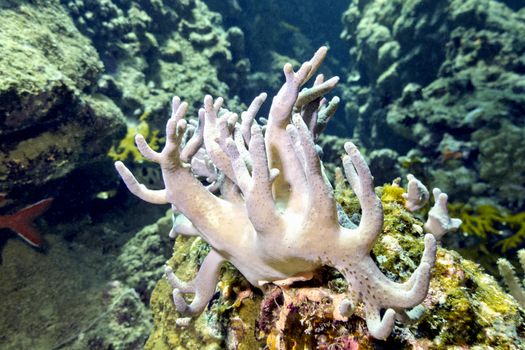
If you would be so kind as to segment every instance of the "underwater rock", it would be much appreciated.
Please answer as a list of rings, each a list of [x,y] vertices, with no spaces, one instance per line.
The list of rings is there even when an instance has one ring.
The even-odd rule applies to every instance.
[[[201,316],[184,328],[176,326],[175,320],[180,317],[174,307],[169,283],[163,279],[159,281],[152,295],[151,306],[154,319],[154,327],[145,349],[253,349],[265,347],[269,349],[291,349],[298,346],[317,348],[374,349],[378,347],[439,349],[455,346],[487,348],[522,349],[525,333],[525,315],[515,300],[504,292],[493,277],[485,273],[479,265],[463,258],[456,252],[439,247],[428,294],[422,304],[409,314],[416,319],[406,324],[397,323],[391,335],[384,341],[372,339],[366,331],[363,308],[358,306],[356,314],[347,319],[340,316],[336,307],[347,287],[344,279],[335,269],[323,269],[311,281],[295,283],[287,288],[275,286],[273,290],[264,294],[250,288],[248,282],[229,265],[223,267],[218,292]],[[385,221],[383,232],[373,250],[374,259],[383,273],[398,281],[406,280],[417,266],[424,247],[420,239],[423,223],[404,208],[403,192],[393,191],[393,185],[376,189],[383,202]],[[200,239],[178,236],[172,258],[168,263],[182,279],[190,280],[208,252],[208,246]],[[343,189],[336,198],[346,209],[349,216],[359,211],[357,197],[348,189]]]
[[[121,112],[107,96],[92,92],[103,67],[97,53],[88,40],[79,33],[67,14],[60,6],[51,0],[43,5],[22,4],[0,9],[0,38],[0,123],[0,136],[2,140],[0,150],[0,192],[15,192],[11,197],[22,201],[32,193],[30,189],[69,176],[74,170],[95,162],[106,153],[114,138],[122,132],[124,125]],[[54,185],[54,192],[60,191],[60,185]]]
[[[170,239],[167,234],[170,230],[172,225],[172,215],[171,212],[153,224],[146,226],[136,233],[121,249],[114,272],[112,275],[114,279],[121,281],[127,286],[133,288],[144,302],[148,303],[152,292],[157,280],[163,275],[165,262],[171,254]]]
[[[372,148],[390,147],[403,155],[413,147],[431,161],[425,166],[429,172],[428,181],[435,186],[446,188],[450,195],[461,202],[488,200],[516,211],[523,209],[525,184],[523,176],[523,162],[519,150],[523,149],[522,135],[525,129],[522,117],[525,113],[525,96],[523,88],[525,79],[525,19],[523,11],[515,12],[494,0],[450,0],[438,2],[423,0],[409,2],[361,0],[352,3],[344,15],[345,30],[342,35],[352,46],[351,55],[354,61],[352,68],[359,78],[350,84],[347,94],[349,101],[346,106],[348,119],[357,119],[355,133],[366,146]],[[448,177],[447,184],[442,183],[443,174],[437,172],[450,172],[462,167],[468,172],[469,183],[466,188],[463,177]],[[491,152],[506,139],[506,151]]]

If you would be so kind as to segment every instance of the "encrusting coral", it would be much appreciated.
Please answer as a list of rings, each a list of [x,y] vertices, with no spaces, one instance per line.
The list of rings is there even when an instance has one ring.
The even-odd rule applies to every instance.
[[[425,247],[418,267],[406,282],[398,283],[389,279],[380,270],[369,254],[383,228],[383,207],[374,190],[372,176],[366,163],[355,145],[348,141],[344,147],[347,153],[342,159],[346,177],[359,201],[361,208],[361,220],[356,228],[341,227],[333,190],[325,175],[314,141],[334,112],[334,102],[327,105],[323,96],[334,88],[338,81],[337,77],[324,81],[323,75],[318,75],[312,88],[299,90],[313,76],[325,57],[327,49],[323,47],[295,73],[289,63],[284,66],[285,83],[273,99],[265,131],[255,120],[255,115],[266,98],[266,94],[258,95],[237,123],[237,115],[221,109],[223,101],[220,97],[214,101],[209,95],[204,98],[204,107],[199,112],[199,124],[188,128],[185,116],[188,105],[176,97],[173,101],[173,111],[166,128],[166,145],[160,153],[153,151],[140,134],[136,138],[137,147],[145,158],[160,164],[165,184],[164,190],[150,190],[138,182],[121,161],[114,164],[130,191],[141,199],[154,204],[171,204],[175,212],[184,217],[173,231],[202,237],[211,247],[195,279],[189,282],[180,281],[170,268],[166,269],[167,278],[173,289],[173,300],[179,312],[195,316],[202,312],[214,294],[221,264],[225,261],[231,262],[251,284],[264,290],[270,288],[271,284],[283,286],[310,279],[323,266],[331,266],[341,272],[348,285],[348,292],[337,307],[342,316],[350,316],[360,300],[364,305],[365,317],[369,333],[375,338],[384,339],[391,333],[395,320],[407,319],[407,310],[419,304],[426,297],[436,253],[436,240],[431,233],[424,236]],[[206,177],[214,183],[207,187],[199,181],[202,167],[192,166],[200,162],[211,164]],[[193,301],[188,305],[182,296],[187,293],[195,293]],[[177,323],[184,326],[190,318],[179,318]],[[216,190],[220,190],[220,196],[212,194]]]

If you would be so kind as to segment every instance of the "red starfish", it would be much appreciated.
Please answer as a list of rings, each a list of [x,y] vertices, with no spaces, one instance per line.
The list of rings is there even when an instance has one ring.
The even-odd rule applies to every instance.
[[[4,228],[8,228],[17,233],[22,238],[30,244],[38,248],[42,248],[45,243],[41,235],[37,229],[33,224],[33,221],[44,213],[50,206],[53,198],[46,198],[26,207],[13,214],[7,215],[0,215],[0,229]],[[5,194],[0,194],[0,202],[3,202],[5,198]]]

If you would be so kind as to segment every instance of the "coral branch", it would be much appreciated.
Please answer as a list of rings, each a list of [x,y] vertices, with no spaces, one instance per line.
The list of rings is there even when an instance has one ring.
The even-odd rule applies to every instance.
[[[318,75],[312,87],[299,93],[300,88],[314,75],[327,54],[324,46],[295,73],[289,63],[284,66],[285,83],[273,99],[265,131],[254,119],[267,94],[258,95],[239,119],[237,114],[221,108],[224,100],[206,95],[197,127],[187,128],[184,118],[188,106],[175,97],[172,103],[172,115],[167,123],[166,145],[160,153],[153,151],[142,137],[137,137],[137,145],[143,155],[161,166],[166,190],[152,191],[139,184],[122,163],[115,164],[124,181],[134,194],[153,203],[168,201],[179,215],[174,224],[171,235],[177,233],[201,236],[212,248],[193,281],[181,282],[170,267],[166,269],[166,276],[173,289],[173,301],[178,311],[192,316],[202,312],[214,293],[220,265],[225,259],[231,262],[253,286],[260,287],[272,283],[280,286],[308,280],[325,264],[340,270],[348,283],[348,298],[339,305],[338,312],[350,315],[359,303],[363,303],[369,332],[373,337],[384,339],[391,333],[395,320],[408,319],[406,309],[418,305],[426,296],[436,252],[436,239],[429,233],[424,238],[425,247],[420,264],[406,283],[397,283],[384,276],[369,254],[382,229],[383,211],[381,202],[374,190],[372,173],[356,146],[349,141],[344,145],[347,154],[343,159],[346,177],[361,204],[361,218],[358,227],[348,224],[348,228],[340,226],[333,190],[324,173],[323,165],[319,158],[315,140],[335,111],[339,101],[336,97],[326,106],[324,94],[332,90],[338,81],[337,77],[325,81],[323,75]],[[446,209],[446,197],[435,191],[437,205],[431,211],[430,226],[437,220],[442,231],[457,224],[451,219],[446,227],[440,222]],[[409,187],[409,196],[422,197],[412,183]],[[195,293],[193,300],[189,305],[184,298],[184,293]],[[180,318],[176,324],[188,324],[190,318]],[[199,180],[210,182],[209,186],[203,186]]]
[[[424,229],[428,232],[432,233],[437,240],[439,240],[447,233],[457,231],[462,222],[460,219],[454,218],[450,218],[447,207],[448,197],[446,193],[442,193],[440,189],[434,187],[433,194],[435,202],[429,213],[427,221],[424,225]]]
[[[195,279],[189,282],[184,282],[177,278],[170,267],[166,267],[165,271],[167,279],[173,289],[173,298],[176,309],[181,313],[192,315],[200,314],[204,309],[215,292],[220,270],[220,267],[224,260],[216,251],[211,250],[204,260],[199,270]],[[194,297],[191,303],[188,305],[180,293],[195,293]]]
[[[374,191],[373,182],[373,178],[367,164],[355,145],[348,141],[344,146],[349,158],[344,158],[345,169],[347,173],[348,180],[357,196],[361,205],[362,214],[361,221],[357,229],[355,234],[360,236],[360,244],[363,244],[369,252],[382,229],[383,221],[383,214],[381,202]]]
[[[408,181],[407,192],[402,195],[406,202],[406,208],[410,211],[416,211],[420,209],[425,206],[429,199],[429,192],[427,188],[412,174],[408,174],[407,177]]]
[[[500,258],[497,262],[499,272],[508,288],[511,294],[521,306],[521,307],[525,308],[525,280],[521,284],[517,277],[514,268],[510,262],[506,259]],[[521,249],[523,250],[518,251],[519,260],[523,270],[525,271],[525,249]]]

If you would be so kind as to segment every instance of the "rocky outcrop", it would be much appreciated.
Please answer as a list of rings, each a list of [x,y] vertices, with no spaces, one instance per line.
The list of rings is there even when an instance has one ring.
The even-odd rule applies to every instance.
[[[29,195],[30,188],[41,187],[53,181],[67,177],[74,170],[95,162],[107,152],[114,138],[122,132],[124,127],[122,113],[108,97],[93,91],[103,67],[97,53],[88,40],[80,34],[66,12],[56,3],[50,2],[45,5],[14,5],[0,9],[2,20],[0,24],[0,72],[0,136],[2,140],[0,147],[0,191],[9,193],[11,198]]]

